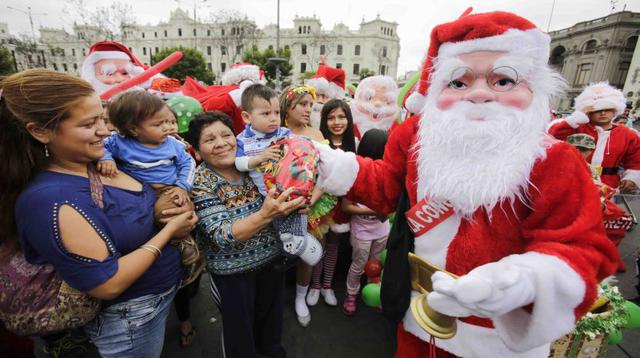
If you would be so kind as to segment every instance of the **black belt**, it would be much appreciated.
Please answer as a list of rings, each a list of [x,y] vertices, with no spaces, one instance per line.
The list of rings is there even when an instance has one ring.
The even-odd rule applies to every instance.
[[[603,167],[602,170],[601,175],[617,175],[619,171],[620,168],[618,167]]]

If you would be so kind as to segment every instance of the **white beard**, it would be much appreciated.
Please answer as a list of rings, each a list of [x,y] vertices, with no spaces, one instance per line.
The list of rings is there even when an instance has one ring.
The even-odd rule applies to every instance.
[[[549,121],[548,102],[541,99],[534,99],[525,111],[495,103],[477,104],[461,101],[445,111],[438,110],[433,99],[429,99],[423,109],[417,144],[418,148],[418,201],[427,196],[429,201],[440,202],[449,200],[456,211],[469,219],[477,209],[484,208],[489,215],[494,207],[505,200],[513,201],[517,198],[527,204],[526,192],[532,167],[537,159],[545,157],[549,141],[544,129]],[[475,121],[471,119],[483,117],[485,121]]]
[[[356,106],[352,104],[351,108],[353,117],[354,125],[356,125],[361,136],[363,136],[368,130],[373,129],[378,129],[386,131],[393,125],[397,111],[393,113],[384,113],[385,116],[376,121],[373,121],[370,116],[358,110]]]
[[[108,85],[102,82],[96,78],[94,70],[84,72],[81,74],[81,78],[90,83],[98,95],[102,94],[116,85]],[[158,76],[158,74],[150,79],[141,84],[131,87],[125,91],[131,91],[144,90],[150,86],[152,80]],[[144,72],[144,68],[132,65],[128,66],[129,70],[132,74],[132,77]]]
[[[312,106],[312,110],[310,114],[310,124],[313,128],[320,129],[321,119],[321,113],[323,105],[321,103],[315,102],[314,102]]]

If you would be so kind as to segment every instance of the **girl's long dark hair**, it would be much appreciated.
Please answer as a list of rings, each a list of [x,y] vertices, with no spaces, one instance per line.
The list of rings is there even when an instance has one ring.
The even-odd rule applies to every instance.
[[[19,249],[18,238],[14,210],[17,198],[20,193],[39,170],[43,168],[48,162],[44,152],[44,146],[30,135],[26,128],[27,123],[34,123],[40,128],[54,130],[60,122],[68,118],[71,110],[79,101],[96,93],[89,83],[77,77],[64,73],[42,69],[33,69],[20,72],[0,80],[0,168],[0,230],[0,259]]]
[[[357,155],[370,158],[375,160],[382,159],[384,155],[385,148],[389,135],[386,131],[378,129],[369,129],[364,135],[361,140],[358,148]]]
[[[329,140],[330,146],[335,149],[336,148],[331,141],[331,133],[329,130],[327,122],[329,114],[337,108],[341,108],[344,112],[347,118],[347,127],[343,135],[342,144],[340,148],[344,151],[349,151],[355,153],[356,149],[354,129],[352,111],[351,113],[350,106],[345,102],[338,99],[333,99],[324,104],[321,113],[320,130],[325,139]]]

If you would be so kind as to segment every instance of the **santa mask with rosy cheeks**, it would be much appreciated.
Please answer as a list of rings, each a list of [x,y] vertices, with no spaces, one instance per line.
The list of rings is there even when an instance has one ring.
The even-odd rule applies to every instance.
[[[361,81],[355,93],[355,102],[352,108],[354,119],[354,123],[358,128],[361,135],[374,128],[384,130],[388,130],[392,125],[400,109],[396,104],[397,95],[399,90],[395,82],[391,77],[385,76],[372,76]]]
[[[115,59],[105,59],[96,62],[94,66],[94,71],[89,71],[83,74],[83,78],[89,82],[93,86],[97,93],[102,93],[108,90],[114,86],[131,78],[145,71],[142,67],[137,66],[129,60]],[[137,86],[135,86],[129,90],[139,90],[144,88]]]

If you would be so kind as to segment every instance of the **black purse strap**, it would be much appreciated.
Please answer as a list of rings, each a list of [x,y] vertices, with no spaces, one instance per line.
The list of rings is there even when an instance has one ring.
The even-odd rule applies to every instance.
[[[411,287],[409,266],[408,259],[408,253],[414,251],[414,236],[410,229],[404,213],[410,209],[410,200],[403,181],[401,192],[395,215],[395,219],[388,238],[386,262],[384,264],[384,272],[381,291],[381,299],[384,313],[387,318],[396,323],[402,320],[410,304],[411,294]]]

